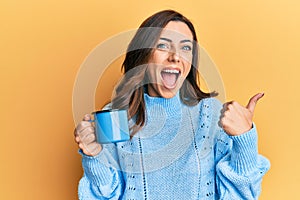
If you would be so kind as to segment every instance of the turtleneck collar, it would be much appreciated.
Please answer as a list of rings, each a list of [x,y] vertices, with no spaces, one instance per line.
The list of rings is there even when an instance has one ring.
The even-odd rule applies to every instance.
[[[144,98],[146,106],[146,110],[149,111],[159,113],[164,113],[168,116],[178,115],[182,108],[182,105],[179,93],[178,91],[177,94],[173,97],[171,98],[155,97],[150,96],[146,93],[144,93]]]

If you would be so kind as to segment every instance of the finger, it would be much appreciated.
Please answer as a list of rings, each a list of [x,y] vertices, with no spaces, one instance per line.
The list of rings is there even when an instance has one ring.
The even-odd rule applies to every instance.
[[[226,102],[225,104],[224,102],[222,109],[220,110],[219,121],[220,122],[222,118],[224,118],[225,113],[228,109],[228,105],[232,102]],[[222,127],[220,124],[218,125],[221,127]]]
[[[239,116],[243,116],[243,113],[245,109],[246,108],[242,106],[236,101],[232,101],[231,105],[231,109],[230,110],[236,114],[241,115]]]
[[[223,129],[222,118],[220,118],[218,122],[218,126]]]
[[[249,111],[253,113],[258,100],[264,96],[264,93],[259,93],[255,95],[249,100],[249,101],[246,107]]]
[[[91,144],[90,143],[89,150],[92,156],[94,156],[98,154],[102,149],[101,145],[99,145],[99,144],[95,142]]]
[[[219,116],[222,117],[223,116],[225,111],[228,110],[228,105],[232,102],[226,102],[225,104],[224,102],[222,109],[220,111],[221,115]]]
[[[228,122],[229,124],[229,119],[224,117],[225,118],[220,119],[218,123],[218,126],[224,130],[225,130],[225,127],[226,129]]]
[[[94,134],[95,130],[94,127],[91,126],[84,129],[84,130],[78,133],[78,137],[79,136],[81,140],[85,140],[83,139],[90,134]]]
[[[86,114],[83,119],[85,121],[90,121],[91,119],[91,115],[90,114]]]
[[[75,135],[76,134],[77,135],[86,129],[86,128],[93,127],[91,122],[85,121],[81,121],[78,125],[76,129]]]
[[[228,107],[228,105],[232,103],[234,101],[230,101],[223,104],[223,109],[222,110],[226,111]]]
[[[80,138],[80,141],[88,145],[89,144],[93,143],[91,142],[96,142],[96,138],[95,134],[91,133],[93,134],[89,134],[84,137],[85,138]]]
[[[95,142],[88,145],[85,145],[81,143],[80,142],[79,146],[85,154],[90,156],[94,156],[101,151],[101,146],[97,143]]]
[[[78,145],[80,141],[80,137],[78,136],[75,137],[75,141]]]
[[[225,117],[224,116],[229,114],[236,113],[237,111],[237,107],[240,105],[235,101],[231,101],[223,104],[223,109],[221,111],[221,117]]]

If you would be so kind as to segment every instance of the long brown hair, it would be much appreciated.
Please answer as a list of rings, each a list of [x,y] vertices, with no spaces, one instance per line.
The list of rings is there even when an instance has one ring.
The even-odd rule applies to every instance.
[[[198,83],[199,83],[198,62],[198,46],[196,33],[193,25],[190,20],[189,20],[181,14],[172,10],[165,10],[154,14],[144,21],[139,28],[128,46],[126,56],[121,68],[124,70],[124,76],[116,88],[115,92],[115,96],[112,100],[112,108],[127,108],[128,110],[129,118],[133,118],[135,123],[133,127],[131,127],[133,136],[145,123],[145,107],[144,96],[146,81],[145,83],[146,78],[147,64],[152,54],[154,46],[158,40],[163,28],[171,21],[179,21],[185,23],[191,31],[193,36],[193,56],[191,69],[180,89],[180,98],[183,103],[190,106],[196,105],[201,99],[216,96],[217,92],[207,93],[200,90]]]

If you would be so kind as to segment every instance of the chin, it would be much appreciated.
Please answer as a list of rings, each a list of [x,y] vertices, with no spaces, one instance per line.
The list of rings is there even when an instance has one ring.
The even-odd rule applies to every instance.
[[[178,89],[168,90],[170,89],[161,89],[159,92],[159,96],[163,97],[164,98],[171,98],[175,97],[178,91]]]
[[[176,96],[176,94],[170,93],[168,94],[164,94],[160,96],[163,98],[167,98],[165,99],[174,98],[172,97]]]
[[[153,84],[152,86],[148,87],[148,92],[149,96],[157,97],[166,98],[166,99],[175,97],[179,90],[181,86],[181,84],[176,85],[174,88],[167,88],[162,85]]]

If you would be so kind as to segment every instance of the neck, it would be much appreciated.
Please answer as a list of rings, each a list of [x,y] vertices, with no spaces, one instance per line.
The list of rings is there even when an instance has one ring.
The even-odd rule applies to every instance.
[[[165,113],[165,115],[169,116],[178,115],[179,112],[181,112],[182,105],[179,93],[179,91],[174,97],[170,98],[157,97],[149,96],[149,95],[145,93],[144,95],[145,99],[145,103],[147,112],[147,115],[149,115],[149,113],[161,113],[159,114]]]

